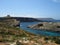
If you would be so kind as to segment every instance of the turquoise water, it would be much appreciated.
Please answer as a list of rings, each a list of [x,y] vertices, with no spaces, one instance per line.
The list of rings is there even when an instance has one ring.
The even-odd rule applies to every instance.
[[[56,32],[47,31],[43,30],[36,30],[28,28],[26,27],[29,25],[37,24],[39,22],[22,22],[20,25],[20,27],[24,30],[34,34],[41,35],[52,36],[60,36],[60,33]]]

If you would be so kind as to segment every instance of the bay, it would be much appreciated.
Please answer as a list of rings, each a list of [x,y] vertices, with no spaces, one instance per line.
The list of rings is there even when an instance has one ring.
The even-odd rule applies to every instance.
[[[36,30],[29,28],[27,28],[27,26],[39,23],[40,22],[23,22],[19,25],[21,26],[19,27],[26,31],[34,34],[39,35],[51,36],[60,36],[60,33],[56,32],[49,31],[43,30]]]

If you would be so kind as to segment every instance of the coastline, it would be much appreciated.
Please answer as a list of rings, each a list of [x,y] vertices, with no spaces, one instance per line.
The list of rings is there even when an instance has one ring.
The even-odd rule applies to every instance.
[[[26,28],[30,28],[36,30],[42,30],[51,31],[60,32],[60,22],[40,22],[40,23],[32,25],[30,25]]]

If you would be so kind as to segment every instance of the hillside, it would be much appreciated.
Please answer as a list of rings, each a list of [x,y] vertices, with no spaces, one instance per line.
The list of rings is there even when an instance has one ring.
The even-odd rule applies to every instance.
[[[32,35],[34,34],[31,34],[27,32],[26,32],[21,29],[17,27],[9,26],[7,22],[7,25],[6,22],[0,22],[0,42],[5,41],[14,41],[16,39],[20,37],[26,37]]]
[[[0,20],[12,19],[15,19],[21,22],[38,22],[42,20],[38,20],[34,18],[26,17],[10,17],[8,18],[4,17],[0,17]]]
[[[35,18],[38,20],[42,20],[44,22],[55,22],[56,20],[52,18]]]
[[[8,25],[12,23],[8,22],[0,21],[0,45],[49,45],[47,44],[52,45],[59,45],[60,43],[60,37],[51,37],[39,35],[35,35],[31,33],[25,31],[18,27],[13,26],[12,24],[12,26]],[[11,20],[10,19],[10,21],[11,21]]]

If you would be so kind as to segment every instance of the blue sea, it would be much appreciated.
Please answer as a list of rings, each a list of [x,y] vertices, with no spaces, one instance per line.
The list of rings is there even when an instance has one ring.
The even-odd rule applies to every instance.
[[[23,22],[20,24],[20,28],[21,28],[26,31],[34,34],[39,35],[50,36],[60,36],[60,31],[59,33],[57,32],[48,31],[44,30],[36,30],[29,28],[27,28],[27,26],[39,23],[40,22]]]

